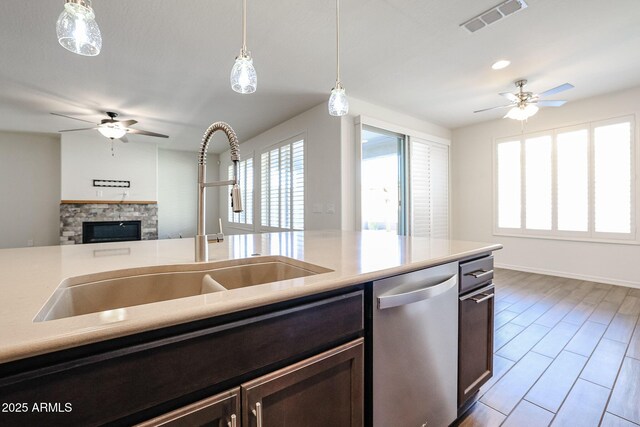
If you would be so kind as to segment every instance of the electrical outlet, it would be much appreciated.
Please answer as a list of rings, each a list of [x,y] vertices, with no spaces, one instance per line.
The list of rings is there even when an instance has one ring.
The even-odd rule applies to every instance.
[[[103,195],[103,191],[101,190],[96,190],[96,196],[98,197],[102,197]]]
[[[34,245],[34,241],[35,240],[31,239],[27,241],[27,246],[29,247],[33,247]]]
[[[326,213],[329,214],[335,214],[335,204],[333,203],[327,203],[326,208]]]

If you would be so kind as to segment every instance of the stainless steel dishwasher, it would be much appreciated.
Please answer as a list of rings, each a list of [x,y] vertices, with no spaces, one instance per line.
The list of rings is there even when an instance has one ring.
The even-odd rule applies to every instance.
[[[457,273],[459,264],[455,262],[373,282],[372,345],[372,368],[373,426],[378,427],[446,427],[456,419],[457,413],[458,303]]]

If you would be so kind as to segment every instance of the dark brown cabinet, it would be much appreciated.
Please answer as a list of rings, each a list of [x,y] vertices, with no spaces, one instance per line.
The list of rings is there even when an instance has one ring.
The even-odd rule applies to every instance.
[[[364,353],[364,341],[362,338],[256,379],[242,385],[242,425],[246,427],[294,426],[317,427],[359,427],[363,425]]]
[[[234,427],[301,426],[310,427],[359,427],[363,426],[364,352],[364,340],[361,338],[245,383],[240,387],[205,399],[137,425],[137,427],[189,427],[193,426]],[[239,407],[242,400],[242,413]]]
[[[37,412],[2,414],[0,424],[6,425],[89,426],[106,424],[128,426],[159,419],[160,425],[197,425],[232,426],[232,415],[236,414],[236,426],[245,425],[238,407],[238,392],[231,389],[256,378],[272,378],[266,385],[255,388],[265,395],[255,398],[265,404],[265,416],[271,418],[276,408],[286,408],[294,418],[302,416],[302,412],[316,419],[327,414],[314,415],[317,408],[328,409],[320,401],[331,398],[322,394],[329,390],[338,397],[349,396],[352,401],[340,403],[349,406],[355,421],[350,424],[338,422],[324,425],[362,425],[362,356],[355,350],[337,351],[339,345],[353,342],[364,335],[364,302],[362,285],[339,292],[279,303],[275,305],[149,332],[0,365],[0,394],[5,402],[61,402],[61,408],[70,405],[72,411],[41,413]],[[288,373],[281,378],[269,377],[283,369]],[[344,382],[348,375],[350,383],[348,388]]]
[[[460,265],[460,284],[461,294],[459,300],[459,346],[458,369],[458,407],[464,411],[469,401],[492,376],[493,372],[494,299],[494,286],[491,280],[493,273],[493,257],[486,257]]]

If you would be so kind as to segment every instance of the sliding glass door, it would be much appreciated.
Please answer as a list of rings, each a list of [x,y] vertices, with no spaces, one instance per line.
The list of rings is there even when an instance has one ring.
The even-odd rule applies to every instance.
[[[383,130],[368,126],[362,126],[361,138],[360,191],[360,226],[362,230],[371,230],[395,234],[447,239],[449,235],[449,149],[448,145]]]
[[[404,167],[404,136],[370,127],[364,126],[362,132],[361,182],[361,230],[373,230],[398,234],[404,234],[405,227],[402,200]]]

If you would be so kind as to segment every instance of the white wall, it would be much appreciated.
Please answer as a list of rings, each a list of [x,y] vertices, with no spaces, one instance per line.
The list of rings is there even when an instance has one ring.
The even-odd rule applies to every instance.
[[[272,128],[245,142],[241,141],[240,150],[241,160],[254,156],[254,175],[260,177],[260,154],[267,147],[301,134],[305,136],[305,229],[313,230],[324,229],[341,229],[341,170],[340,119],[329,115],[325,104],[323,103]],[[244,233],[260,230],[258,226],[252,229],[233,227],[227,222],[228,191],[226,187],[220,194],[220,212],[226,233]],[[227,179],[227,168],[230,163],[229,152],[220,154],[220,179]],[[256,214],[259,200],[259,179],[256,179],[254,206]],[[321,205],[323,213],[314,213],[313,205]],[[334,205],[335,213],[327,213],[327,207],[330,203]],[[259,219],[256,215],[253,223],[257,225]]]
[[[125,200],[158,201],[159,238],[192,237],[196,228],[197,152],[158,149],[154,143],[132,142],[126,144],[115,142],[115,156],[111,157],[110,142],[98,135],[78,135],[66,134],[61,136],[44,134],[0,132],[0,180],[3,184],[0,195],[5,202],[0,205],[0,248],[25,247],[31,240],[35,246],[59,244],[60,222],[59,200],[122,200],[122,189],[92,188],[92,179],[111,179],[132,180],[130,193]],[[211,189],[207,201],[208,232],[217,231],[218,206],[219,200]],[[208,180],[216,180],[219,174],[218,158],[217,154],[208,154]],[[97,196],[95,191],[103,191],[102,196]]]
[[[157,175],[158,169],[158,154],[157,146],[153,142],[133,141],[126,144],[115,140],[113,157],[111,150],[111,142],[96,132],[82,132],[61,134],[61,200],[122,200],[125,189],[117,188],[97,188],[92,186],[92,179],[119,180],[126,180],[131,181],[131,187],[127,189],[128,193],[123,200],[145,201],[158,201]]]
[[[32,241],[33,246],[56,245],[59,241],[60,162],[60,139],[58,135],[0,132],[0,200],[0,248],[25,247]]]
[[[413,131],[422,133],[449,140],[451,139],[452,133],[450,129],[424,119],[419,118],[403,113],[398,112],[391,109],[350,97],[349,102],[350,105],[348,117],[364,116],[393,124],[398,127],[406,128]]]
[[[640,287],[640,273],[638,269],[640,258],[640,246],[617,244],[506,237],[493,235],[493,139],[522,133],[520,123],[513,120],[501,119],[454,130],[452,146],[453,182],[453,236],[458,239],[503,243],[504,249],[496,252],[496,265],[524,270]],[[633,114],[636,116],[636,145],[639,137],[638,133],[640,113],[640,87],[635,89],[569,103],[560,108],[544,108],[525,125],[525,132],[532,132]],[[640,168],[640,158],[635,164]],[[637,182],[636,189],[640,188]]]
[[[158,154],[158,235],[159,239],[185,237],[191,237],[195,234],[196,212],[196,191],[197,173],[196,156],[193,152],[159,149]]]
[[[197,152],[158,149],[158,223],[160,239],[184,237],[193,237],[196,231],[197,201]],[[214,190],[208,190],[211,196],[207,198],[207,221],[209,234],[217,231],[218,206],[219,201]],[[219,172],[218,156],[214,154],[209,154],[207,164],[208,180],[217,180]]]
[[[254,177],[259,177],[260,166],[259,161],[261,152],[267,147],[300,134],[305,134],[305,159],[306,165],[305,186],[305,229],[313,230],[326,229],[338,229],[351,230],[355,229],[355,191],[356,151],[354,124],[357,116],[363,116],[392,124],[396,127],[448,140],[451,138],[451,131],[434,123],[349,97],[350,107],[349,115],[341,118],[330,116],[325,102],[272,128],[240,145],[241,158],[254,157]],[[259,227],[244,228],[236,226],[232,227],[226,220],[226,213],[228,202],[228,195],[226,191],[220,197],[220,213],[227,233],[243,233],[259,231]],[[221,164],[220,179],[227,179],[227,168],[230,163],[229,152],[220,155]],[[255,207],[254,224],[258,223],[259,179],[255,178]],[[328,213],[328,205],[333,205],[335,213]],[[318,206],[323,212],[314,212]]]

